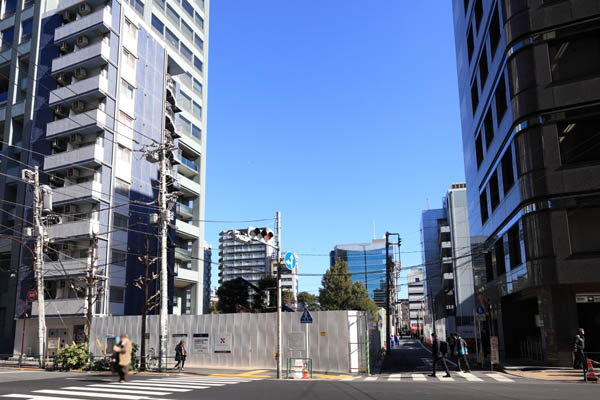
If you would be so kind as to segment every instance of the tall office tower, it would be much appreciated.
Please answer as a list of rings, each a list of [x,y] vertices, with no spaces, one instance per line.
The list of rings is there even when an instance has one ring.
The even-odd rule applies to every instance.
[[[231,230],[219,232],[219,283],[220,285],[227,281],[235,279],[240,277],[251,283],[256,285],[260,279],[270,276],[271,272],[271,259],[274,253],[274,239],[270,239],[266,244],[258,242],[250,242],[248,243],[236,241]],[[237,231],[243,234],[247,234],[248,229],[238,229]],[[254,290],[250,290],[251,295]]]
[[[410,329],[411,335],[418,335],[423,332],[424,306],[423,268],[411,268],[408,272],[408,294]]]
[[[572,338],[577,327],[585,327],[590,351],[600,351],[600,269],[600,241],[597,237],[597,227],[600,220],[600,147],[600,79],[600,3],[595,0],[532,1],[490,0],[453,0],[453,10],[463,143],[471,239],[484,259],[483,265],[475,268],[477,304],[486,314],[485,335],[499,337],[500,358],[522,358],[542,360],[549,364],[568,365],[572,360]]]
[[[340,244],[335,246],[334,250],[330,252],[330,265],[333,266],[338,259],[347,262],[349,271],[351,275],[353,282],[361,282],[366,288],[370,298],[377,302],[378,306],[385,307],[386,272],[386,260],[385,239],[373,239],[371,243]],[[397,253],[397,246],[390,244],[389,255],[397,268],[399,268]],[[391,297],[395,299],[396,289],[396,280],[392,279],[393,286],[390,293]]]
[[[28,247],[15,241],[30,244],[31,238],[22,236],[31,222],[32,191],[18,178],[22,169],[40,168],[40,181],[52,191],[53,207],[44,211],[46,222],[45,266],[47,334],[63,344],[81,341],[87,304],[81,278],[85,276],[93,260],[98,281],[93,308],[95,316],[141,314],[142,294],[132,283],[144,270],[138,258],[146,254],[146,242],[150,257],[158,255],[157,230],[149,215],[157,213],[158,161],[148,152],[162,144],[173,143],[168,153],[168,188],[182,193],[174,210],[175,220],[169,230],[168,279],[169,313],[201,313],[203,305],[203,253],[204,161],[205,135],[200,135],[205,122],[204,108],[199,116],[193,103],[201,104],[204,97],[194,91],[186,76],[189,71],[203,83],[202,52],[195,48],[192,60],[151,27],[152,9],[141,1],[93,0],[87,1],[63,0],[40,2],[17,2],[16,12],[3,23],[14,31],[2,35],[5,65],[0,67],[0,79],[7,90],[4,120],[1,173],[2,235],[12,235],[0,245],[2,263],[12,266],[3,282],[11,294],[0,300],[0,317],[8,322],[23,316],[25,292],[35,286]],[[36,325],[37,307],[35,301],[30,311],[33,318],[26,331],[25,350],[37,348]],[[190,9],[206,22],[207,13],[202,2],[191,5],[185,1],[178,8],[187,13],[181,20],[190,20]],[[2,333],[12,346],[16,325],[8,323]],[[198,129],[187,129],[186,121],[195,121]],[[202,29],[195,23],[194,32],[205,39]],[[192,106],[187,101],[186,92],[193,93]],[[150,266],[156,272],[160,266],[158,261]],[[2,1],[4,11],[11,1]],[[20,349],[20,338],[13,343]],[[93,259],[88,255],[95,246]],[[158,280],[150,290],[157,290]]]

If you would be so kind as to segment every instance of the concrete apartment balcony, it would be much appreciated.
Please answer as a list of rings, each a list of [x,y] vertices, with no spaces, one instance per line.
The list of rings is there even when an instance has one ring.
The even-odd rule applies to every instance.
[[[71,102],[77,100],[81,100],[85,102],[89,102],[95,100],[105,97],[108,93],[109,87],[108,89],[109,84],[107,76],[97,75],[73,83],[64,87],[60,87],[50,92],[49,101],[49,105],[55,105],[67,102]]]
[[[104,147],[97,144],[92,144],[77,149],[55,154],[50,156],[46,156],[44,160],[44,170],[49,171],[49,170],[62,169],[77,165],[93,166],[97,166],[101,165],[104,155]]]
[[[108,43],[101,41],[87,46],[83,48],[54,59],[52,62],[52,74],[54,75],[61,72],[78,67],[86,68],[87,69],[94,68],[107,63],[109,59],[110,51],[110,47]]]
[[[177,234],[187,239],[198,239],[200,235],[200,231],[199,227],[189,224],[177,219],[175,229],[176,227]]]
[[[176,207],[176,211],[178,215],[181,219],[192,219],[193,217],[193,209],[190,207],[186,205],[177,202]]]
[[[198,167],[194,161],[190,160],[183,156],[179,156],[178,160],[180,161],[177,171],[184,176],[190,178],[192,178],[198,174]]]
[[[51,316],[60,315],[61,317],[77,315],[85,315],[87,308],[87,304],[85,299],[81,298],[73,298],[71,299],[45,299],[44,306],[45,304],[45,312],[46,316]],[[32,302],[32,316],[38,316],[38,308],[37,301]]]
[[[101,200],[102,186],[101,182],[92,181],[71,185],[53,189],[53,203],[59,203],[67,201],[72,202],[78,200],[89,199],[95,201]]]
[[[79,276],[86,274],[90,261],[90,257],[86,258],[82,258],[70,259],[53,262],[46,262],[44,265],[44,277],[52,277]]]
[[[110,7],[104,7],[104,8],[96,11],[88,15],[59,27],[55,30],[54,39],[55,43],[71,39],[75,40],[78,35],[97,36],[107,32],[110,30],[112,16],[110,11]]]
[[[452,246],[450,241],[442,241],[441,244],[441,248],[444,249],[451,249]]]
[[[94,232],[99,234],[99,221],[95,220],[81,220],[79,221],[67,222],[60,224],[52,225],[48,227],[48,235],[50,239],[57,238],[86,237],[90,237]]]
[[[188,195],[199,196],[201,193],[201,188],[200,184],[197,183],[186,177],[181,174],[178,174],[178,178],[177,179],[179,183],[184,194]]]
[[[97,109],[96,109],[78,114],[74,114],[69,117],[53,121],[46,125],[46,137],[49,138],[67,135],[74,133],[78,133],[85,134],[102,131],[106,126],[108,117],[105,113]]]
[[[178,267],[180,268],[176,268],[176,273],[175,280],[178,281],[182,281],[192,283],[198,282],[199,278],[198,272],[197,270],[184,268]],[[176,284],[175,282],[175,286],[179,286]]]
[[[175,258],[180,260],[187,261],[191,261],[193,256],[191,250],[190,250],[177,247],[175,249]]]
[[[453,273],[444,273],[443,276],[443,280],[453,280],[454,278],[454,277]]]
[[[179,139],[179,146],[183,148],[200,156],[201,154],[201,143],[200,139],[186,132],[177,131],[181,133]]]
[[[442,257],[442,264],[452,264],[452,257]]]
[[[450,227],[446,225],[447,226],[441,226],[440,229],[440,233],[450,233]]]

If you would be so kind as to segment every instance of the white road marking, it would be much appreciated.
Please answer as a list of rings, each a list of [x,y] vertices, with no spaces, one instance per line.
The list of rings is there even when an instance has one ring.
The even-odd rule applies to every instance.
[[[368,377],[363,380],[367,381],[374,381],[378,379],[378,377]]]
[[[513,380],[506,377],[501,374],[495,373],[497,374],[486,374],[487,376],[492,378],[496,380],[496,381],[505,382],[514,382]]]
[[[389,376],[388,381],[400,381],[401,379],[401,374],[393,374]]]
[[[23,373],[27,371],[0,371],[0,374],[6,374]]]
[[[168,395],[173,393],[171,392],[162,391],[154,390],[153,391],[147,390],[130,390],[138,388],[131,388],[133,387],[126,388],[109,385],[90,385],[86,387],[64,387],[60,390],[76,390],[93,391],[119,393],[131,394],[152,395],[160,396],[161,395]]]
[[[40,396],[29,394],[6,394],[8,395],[4,395],[0,396],[0,397],[17,398],[22,398],[30,400],[65,400],[65,398],[63,397],[44,396]],[[83,399],[77,398],[73,398],[69,397],[69,400],[85,400]]]
[[[446,377],[442,375],[436,375],[437,378],[441,381],[453,381],[455,380],[451,377]]]
[[[172,384],[156,383],[142,381],[132,382],[120,383],[116,382],[109,385],[126,385],[142,389],[155,389],[166,388],[164,389],[177,392],[181,391],[182,392],[189,391],[193,389],[205,389],[209,387],[209,385],[184,385]]]
[[[468,381],[483,381],[482,379],[476,376],[471,373],[459,372],[457,372],[458,375],[464,378]]]
[[[151,381],[144,384],[159,385],[173,385],[176,387],[191,387],[199,385],[202,386],[223,386],[227,385],[226,383],[206,382],[186,382],[166,381]],[[231,383],[234,384],[236,383]]]
[[[63,395],[72,395],[92,397],[103,398],[115,398],[115,393],[92,392],[86,393],[69,391],[67,390],[55,390],[45,389],[43,390],[37,390],[32,393],[50,394]],[[148,400],[155,399],[147,396],[140,396],[132,395],[120,394],[118,399],[127,400]]]
[[[424,374],[411,374],[413,381],[426,381],[426,376],[425,378]]]

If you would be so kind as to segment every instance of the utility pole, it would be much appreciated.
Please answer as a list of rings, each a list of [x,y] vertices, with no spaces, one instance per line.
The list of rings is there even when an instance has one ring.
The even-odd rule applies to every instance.
[[[144,276],[140,275],[134,282],[135,286],[143,291],[142,321],[141,324],[141,339],[140,347],[141,365],[140,369],[143,371],[146,370],[146,326],[147,314],[159,305],[158,296],[160,296],[160,289],[155,292],[152,296],[149,296],[149,288],[151,283],[158,278],[158,275],[153,272],[150,276],[150,265],[155,263],[157,261],[157,257],[150,258],[149,253],[149,237],[146,233],[145,240],[145,257],[138,256],[138,261],[144,263]]]
[[[167,233],[170,213],[167,203],[167,184],[166,180],[167,174],[167,154],[164,142],[160,148],[160,172],[159,195],[159,215],[160,231],[161,249],[160,258],[161,262],[160,275],[160,316],[159,323],[160,327],[159,354],[159,368],[161,372],[166,371],[167,365],[167,348],[168,330],[167,326],[168,312],[168,289],[167,246]]]
[[[389,236],[397,236],[398,240],[398,247],[400,249],[401,239],[398,233],[385,232],[385,243],[386,265],[386,349],[390,349],[391,327],[391,298],[393,293],[396,298],[396,293],[395,289],[392,291],[394,287],[394,283],[392,279],[392,274],[395,270],[394,262],[390,259],[389,254]],[[394,299],[394,306],[395,308],[396,299]]]
[[[281,270],[280,266],[281,248],[281,216],[279,210],[276,213],[276,249],[277,283],[276,287],[277,293],[277,346],[276,350],[277,356],[277,379],[281,379],[282,369],[281,347],[282,339],[281,314],[282,301],[281,294]]]
[[[89,255],[90,261],[86,280],[87,292],[87,307],[85,333],[88,352],[90,351],[91,326],[93,317],[93,307],[98,297],[98,290],[96,287],[97,280],[95,263],[97,259],[97,254],[98,240],[96,232],[93,232],[90,242]]]

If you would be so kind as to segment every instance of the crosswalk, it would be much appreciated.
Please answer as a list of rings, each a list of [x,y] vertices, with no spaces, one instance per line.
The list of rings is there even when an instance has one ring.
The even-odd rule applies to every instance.
[[[95,383],[87,383],[90,381],[78,380],[71,381],[63,387],[33,390],[27,393],[15,393],[0,395],[0,398],[7,398],[37,400],[78,400],[103,399],[144,400],[166,400],[179,397],[185,393],[194,391],[239,384],[257,380],[249,378],[201,377],[165,377],[161,378],[131,380],[125,383],[114,382],[114,380],[100,380]],[[84,383],[78,386],[74,383]]]
[[[380,383],[385,382],[467,382],[491,382],[514,383],[521,378],[510,377],[500,373],[473,372],[469,373],[463,372],[451,372],[451,377],[445,377],[443,373],[438,373],[434,378],[424,373],[407,373],[401,374],[399,373],[387,375],[371,376],[367,377],[361,376],[341,379],[345,381],[362,382],[376,382]]]

